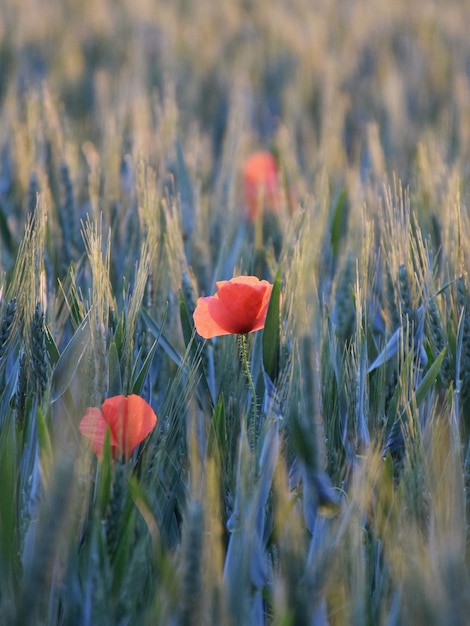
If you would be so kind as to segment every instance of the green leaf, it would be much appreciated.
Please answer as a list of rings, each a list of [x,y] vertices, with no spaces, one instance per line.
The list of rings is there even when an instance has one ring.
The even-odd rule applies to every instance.
[[[387,424],[391,426],[400,413],[400,406],[403,382],[407,380],[410,374],[410,371],[413,364],[413,351],[410,351],[404,360],[400,371],[400,375],[388,405],[387,412]]]
[[[18,560],[15,553],[18,548],[15,539],[18,534],[17,508],[18,504],[17,473],[17,444],[15,436],[15,425],[12,415],[8,414],[4,419],[0,431],[0,469],[2,480],[2,488],[0,492],[0,549],[2,566],[0,570],[0,581],[3,597],[14,597],[15,579],[18,574]]]
[[[60,357],[60,353],[53,337],[49,329],[46,324],[44,331],[45,333],[45,344],[48,355],[49,361],[52,367],[56,365]]]
[[[331,227],[331,243],[333,256],[336,260],[339,250],[342,236],[346,229],[347,209],[347,199],[346,190],[343,188],[340,193],[334,209]]]
[[[58,279],[58,284],[70,313],[71,322],[73,327],[77,329],[83,321],[85,317],[83,303],[79,300],[73,267],[70,267],[70,274],[64,285],[60,279]]]
[[[209,457],[220,455],[220,458],[224,458],[226,447],[226,415],[224,398],[222,394],[219,398],[215,407],[213,417],[210,426],[207,449],[207,453]]]
[[[392,456],[387,452],[384,459],[384,476],[385,480],[389,482],[389,484],[393,485],[394,474],[393,461]]]
[[[120,365],[118,352],[116,344],[114,340],[112,340],[109,347],[108,358],[108,390],[109,396],[113,396],[122,394],[122,385]]]
[[[136,509],[135,504],[128,491],[127,492],[118,529],[119,535],[116,550],[112,558],[113,572],[113,578],[112,591],[116,594],[118,594],[128,571],[129,565],[131,558],[131,549],[135,534],[135,517]],[[128,484],[128,479],[126,476],[127,486]]]
[[[416,390],[415,395],[415,399],[417,406],[422,402],[434,383],[437,378],[439,374],[440,369],[446,353],[446,348],[443,349],[429,368],[420,384]]]
[[[125,315],[123,310],[120,315],[114,336],[114,340],[117,348],[118,355],[122,353],[122,349],[124,341],[125,331]]]
[[[280,316],[281,294],[281,270],[279,268],[274,281],[263,333],[263,361],[264,369],[274,384],[279,373],[280,363]]]
[[[146,376],[150,367],[152,361],[155,354],[156,349],[158,345],[158,337],[154,342],[141,367],[137,374],[133,370],[132,379],[132,389],[131,393],[139,395],[143,385]]]
[[[182,290],[180,290],[179,300],[180,304],[180,316],[184,340],[187,351],[187,355],[190,355],[192,363],[196,364],[201,376],[201,380],[202,390],[212,406],[215,401],[215,394],[212,393],[213,386],[210,381],[208,372],[206,367],[207,363],[203,356],[203,351],[205,342],[195,333],[195,330],[192,315],[189,314],[183,294]]]
[[[52,462],[52,445],[49,430],[43,413],[40,407],[37,408],[37,434],[42,472],[47,481],[49,475]]]
[[[145,308],[141,308],[141,314],[149,330],[155,338],[158,338],[160,345],[166,353],[169,358],[178,366],[182,366],[183,359],[179,352],[175,349],[162,331],[163,327],[163,322],[159,327]]]
[[[291,424],[291,438],[292,446],[299,458],[307,468],[316,471],[318,468],[318,445],[317,440],[316,425],[313,419],[308,423],[306,417],[297,414],[292,417]]]
[[[186,348],[191,341],[194,333],[194,326],[188,312],[184,299],[182,291],[180,289],[179,297],[180,313],[180,317],[183,335]]]
[[[57,361],[52,377],[51,392],[51,399],[53,403],[62,395],[69,385],[75,373],[87,346],[90,341],[89,318],[89,313],[81,323]]]
[[[139,512],[146,525],[151,537],[154,542],[159,538],[159,531],[155,517],[152,510],[152,505],[147,495],[138,481],[135,475],[131,475],[128,482],[129,494],[136,508]]]
[[[98,463],[96,489],[96,509],[99,515],[99,519],[102,520],[106,518],[109,503],[111,495],[111,489],[113,477],[113,464],[111,450],[111,436],[109,428],[106,431],[101,456]]]
[[[385,451],[392,451],[404,447],[403,430],[408,421],[408,405],[397,414],[398,409],[397,404],[400,391],[398,383],[391,401],[388,413],[388,421],[394,420],[390,429],[385,447]],[[412,400],[418,407],[431,389],[437,378],[447,349],[445,347],[436,358],[426,373],[414,394]],[[410,353],[404,364],[404,372],[406,372],[405,368],[411,367],[412,363],[412,353]],[[396,415],[395,419],[392,417]]]

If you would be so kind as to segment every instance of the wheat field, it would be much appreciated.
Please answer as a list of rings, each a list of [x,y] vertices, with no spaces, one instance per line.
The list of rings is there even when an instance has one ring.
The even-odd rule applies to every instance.
[[[0,14],[0,626],[264,625],[287,626],[458,626],[470,623],[469,535],[470,428],[470,5],[464,0],[376,0],[2,0]],[[263,329],[203,339],[194,326],[199,298],[213,295],[219,283],[240,276],[256,276],[273,286]],[[157,416],[156,426],[124,455],[108,429],[96,454],[84,436],[83,417],[104,415],[106,399],[140,396]],[[255,219],[247,211],[245,163],[258,150],[275,156],[277,183],[274,209],[258,193]]]

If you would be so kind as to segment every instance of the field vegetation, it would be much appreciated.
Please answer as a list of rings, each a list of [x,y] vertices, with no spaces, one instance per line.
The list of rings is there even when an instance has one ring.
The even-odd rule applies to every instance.
[[[0,21],[0,623],[5,626],[262,625],[290,626],[461,625],[469,622],[470,388],[470,5],[464,0],[376,0],[1,0]],[[253,275],[273,285],[263,329],[204,338],[195,329],[193,314],[201,297],[216,294],[218,282]],[[149,421],[142,440],[125,451],[113,429],[91,447],[90,420],[99,419],[120,395]],[[275,200],[260,188],[254,212],[248,209],[244,163],[258,151],[272,152],[278,167]]]

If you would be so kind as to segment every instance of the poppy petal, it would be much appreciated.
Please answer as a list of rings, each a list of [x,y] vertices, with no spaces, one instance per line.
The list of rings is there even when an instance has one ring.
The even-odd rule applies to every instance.
[[[270,152],[264,151],[259,151],[254,153],[246,159],[243,168],[243,179],[245,203],[248,209],[248,218],[252,221],[259,207],[265,204],[271,210],[277,210],[279,205],[280,195],[280,186],[278,168],[276,160]]]
[[[216,322],[231,332],[240,334],[254,331],[256,329],[262,328],[264,320],[260,319],[262,316],[262,310],[266,287],[259,281],[255,286],[251,283],[237,282],[227,283],[218,291],[218,300],[212,300],[209,304],[209,311]],[[270,287],[269,283],[265,282],[268,287]]]
[[[80,432],[89,440],[92,448],[96,455],[99,457],[101,456],[107,429],[110,427],[104,418],[103,414],[97,407],[89,407],[86,412],[81,421],[79,427]],[[111,445],[113,448],[118,444],[111,430]]]
[[[137,395],[133,394],[127,397],[127,421],[126,444],[130,455],[135,447],[140,444],[156,425],[157,419],[156,415],[152,408],[144,399]]]
[[[102,405],[103,416],[110,429],[120,453],[124,450],[126,423],[126,397],[122,395],[116,395],[105,400]]]
[[[79,428],[83,435],[88,438],[95,453],[100,458],[107,430],[108,428],[110,432],[110,440],[114,458],[122,454],[127,460],[137,445],[139,445],[155,426],[157,421],[157,416],[149,404],[139,396],[133,394],[127,397],[122,395],[113,396],[103,401],[102,410],[92,407],[88,408],[80,423]]]
[[[211,296],[207,297],[202,297],[198,299],[196,308],[193,315],[195,327],[199,335],[206,339],[222,335],[233,334],[233,330],[228,330],[217,322],[212,316],[209,310],[210,303],[218,297],[215,296]]]
[[[265,280],[260,281],[256,276],[240,276],[227,281],[218,281],[216,284],[218,291],[214,296],[199,298],[194,315],[194,320],[197,332],[202,336],[206,338],[227,334],[242,334],[263,329],[272,288],[272,284]]]
[[[108,398],[102,405],[103,414],[106,421],[109,424],[118,444],[119,451],[128,459],[134,450],[155,426],[157,419],[155,413],[148,403],[139,396],[133,394],[127,397],[119,395]]]

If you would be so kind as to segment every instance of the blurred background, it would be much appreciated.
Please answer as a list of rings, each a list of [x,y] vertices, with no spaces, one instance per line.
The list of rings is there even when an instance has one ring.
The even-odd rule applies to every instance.
[[[403,0],[263,0],[255,1],[209,0],[101,0],[92,3],[75,0],[3,0],[0,15],[0,146],[3,152],[1,183],[5,193],[7,163],[17,171],[17,183],[25,187],[33,168],[44,158],[45,141],[52,152],[50,158],[72,161],[91,157],[91,144],[117,162],[126,154],[143,155],[158,167],[176,133],[183,144],[190,169],[204,185],[213,184],[225,163],[255,146],[277,146],[293,176],[297,167],[307,178],[322,167],[332,176],[346,177],[348,170],[358,167],[362,177],[380,173],[385,164],[405,181],[411,176],[410,165],[418,158],[420,141],[428,145],[432,159],[460,165],[464,175],[468,174],[470,143],[470,46],[468,36],[470,10],[465,0],[407,2]],[[73,154],[70,137],[81,139],[82,155]]]

